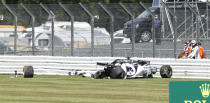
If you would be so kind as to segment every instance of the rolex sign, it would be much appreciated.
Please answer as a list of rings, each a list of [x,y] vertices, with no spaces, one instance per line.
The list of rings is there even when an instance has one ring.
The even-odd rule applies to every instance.
[[[172,81],[170,82],[169,83],[169,100],[170,102],[168,103],[210,103],[210,81]]]

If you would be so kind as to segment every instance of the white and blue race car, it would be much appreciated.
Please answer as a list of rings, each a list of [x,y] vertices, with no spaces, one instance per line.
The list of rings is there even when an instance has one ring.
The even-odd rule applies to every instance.
[[[96,72],[96,73],[92,75],[92,78],[98,79],[109,78],[118,79],[135,78],[141,78],[139,77],[148,78],[152,78],[155,73],[157,72],[157,68],[150,65],[150,61],[138,60],[133,60],[128,57],[127,59],[117,59],[115,60],[111,63],[97,63],[97,65],[99,65],[104,66],[104,70],[100,70]],[[172,68],[168,65],[162,65],[160,69],[160,74],[162,78],[171,78],[172,74]]]

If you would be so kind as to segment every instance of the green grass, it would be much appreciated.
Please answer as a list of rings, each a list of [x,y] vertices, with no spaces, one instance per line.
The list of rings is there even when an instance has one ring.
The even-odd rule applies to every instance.
[[[12,75],[0,75],[0,102],[3,103],[168,103],[169,99],[169,91],[168,86],[169,81],[182,81],[201,80],[199,79],[163,79],[159,78],[145,79],[128,79],[124,80],[120,79],[105,79],[99,80],[74,76],[37,76],[36,74],[34,78],[23,78],[22,76],[18,76],[18,78],[12,78]]]

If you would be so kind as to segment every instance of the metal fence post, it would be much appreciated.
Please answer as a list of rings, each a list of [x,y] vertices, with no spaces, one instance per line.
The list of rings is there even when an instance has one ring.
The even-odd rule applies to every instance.
[[[206,39],[208,39],[208,4],[207,2],[206,4],[206,19],[205,17],[206,21],[206,26],[207,24],[206,29],[207,32],[206,33]],[[208,2],[208,0],[206,1]]]
[[[193,18],[194,20],[194,15],[192,11],[192,21],[191,19],[192,23],[192,38],[194,38],[194,22]],[[192,0],[191,4],[194,5],[194,0]],[[185,3],[185,5],[186,5],[186,4]]]
[[[153,51],[153,59],[155,56],[155,35],[156,35],[154,27],[155,27],[154,24],[155,19],[155,15],[151,12],[151,10],[146,7],[141,1],[140,4],[147,12],[149,12],[152,16],[152,20],[153,18],[152,25],[153,31],[152,35],[153,45],[153,49],[152,47]]]
[[[14,19],[14,55],[16,55],[17,49],[17,16],[16,15],[11,9],[5,2],[2,2],[3,4],[12,15],[13,15]]]
[[[34,25],[35,21],[35,17],[22,3],[21,5],[24,9],[32,18],[32,55],[35,55],[35,51],[34,53],[35,47],[34,42],[35,40],[34,35],[35,37]]]
[[[90,22],[91,26],[91,56],[94,56],[94,17],[92,13],[81,3],[79,3],[79,4],[90,17],[91,19],[91,24]]]
[[[178,57],[177,56],[177,48],[176,44],[177,38],[177,29],[176,25],[177,21],[177,17],[174,10],[174,12],[173,12],[169,9],[167,5],[161,0],[161,5],[163,5],[169,12],[174,18],[173,20],[174,22],[174,26],[173,24],[174,30],[174,40],[173,38],[174,44],[174,58]]]
[[[128,13],[132,20],[132,28],[131,26],[132,38],[131,36],[132,40],[131,38],[132,42],[131,40],[132,44],[132,57],[134,57],[135,53],[135,31],[134,20],[135,18],[129,10],[120,2],[121,3],[119,3],[122,8]]]
[[[184,21],[185,19],[185,40],[187,40],[187,30],[186,32],[187,28],[187,19],[186,21],[187,15],[187,10],[185,4],[184,6],[185,10],[185,14],[184,19],[185,17]],[[185,1],[186,1],[187,0],[185,0]]]
[[[74,17],[72,13],[60,2],[59,3],[59,4],[65,11],[70,17],[71,19],[71,56],[74,56]]]
[[[106,9],[102,3],[98,3],[101,7],[110,17],[111,18],[110,23],[110,28],[111,42],[111,57],[115,56],[114,55],[114,38],[113,34],[114,30],[114,17],[112,13],[108,10]]]
[[[174,15],[174,58],[178,57],[177,56],[177,43],[176,45],[177,39],[177,26],[176,25],[177,21],[177,17],[175,13]]]
[[[207,21],[207,40],[209,37],[209,29],[208,31],[209,27],[209,19],[208,21],[209,17],[209,12],[208,14],[209,10],[208,9],[210,5],[210,2],[208,0],[207,2],[207,6],[208,4],[207,9],[207,19],[206,17]]]
[[[48,11],[48,9],[41,3],[40,2],[41,7],[51,16],[50,20],[51,18],[51,34],[52,32],[51,37],[51,45],[52,49],[51,47],[52,51],[52,53],[51,51],[53,57],[54,55],[54,20],[55,16],[53,12],[52,11]]]

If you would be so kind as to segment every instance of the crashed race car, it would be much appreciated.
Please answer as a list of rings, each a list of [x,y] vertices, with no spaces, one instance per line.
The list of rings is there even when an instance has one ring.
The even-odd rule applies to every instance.
[[[109,78],[114,79],[119,79],[136,78],[153,78],[153,74],[155,74],[157,72],[158,68],[150,65],[150,61],[140,60],[133,60],[128,57],[127,59],[117,59],[115,60],[111,63],[97,63],[97,65],[104,66],[104,70],[100,70],[98,71],[94,74],[92,74],[92,78],[97,79]],[[160,70],[160,74],[162,78],[171,78],[172,74],[172,67],[171,69],[170,65],[164,65],[162,66],[161,66],[159,70]]]

